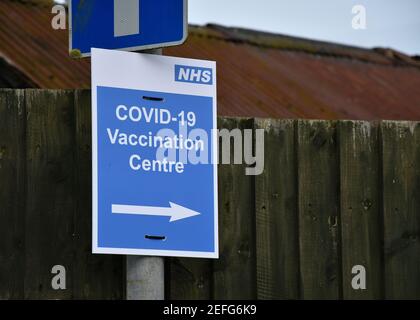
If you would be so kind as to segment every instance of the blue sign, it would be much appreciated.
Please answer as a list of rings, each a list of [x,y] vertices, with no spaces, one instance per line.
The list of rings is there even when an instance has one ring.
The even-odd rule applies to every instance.
[[[218,253],[217,206],[217,153],[215,137],[216,121],[216,103],[215,66],[213,62],[95,49],[92,56],[93,93],[92,97],[93,113],[92,121],[93,133],[93,208],[93,253],[99,253],[217,258]],[[210,71],[212,86],[199,83],[180,83],[176,81],[177,65],[192,65],[197,70]]]
[[[91,48],[117,49],[119,50],[136,51],[169,46],[182,44],[186,40],[188,31],[187,10],[187,0],[71,0],[69,9],[70,15],[70,51],[72,55],[90,56]]]

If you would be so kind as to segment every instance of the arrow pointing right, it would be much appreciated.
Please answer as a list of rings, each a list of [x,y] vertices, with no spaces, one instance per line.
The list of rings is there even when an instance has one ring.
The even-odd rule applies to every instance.
[[[195,216],[200,215],[201,213],[176,204],[171,202],[170,203],[170,207],[158,207],[136,206],[128,205],[112,204],[112,213],[116,214],[137,215],[162,216],[166,216],[171,217],[170,222],[181,220]]]

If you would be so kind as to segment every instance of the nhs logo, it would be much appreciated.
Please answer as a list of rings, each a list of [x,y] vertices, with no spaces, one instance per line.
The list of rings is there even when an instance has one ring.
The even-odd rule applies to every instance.
[[[211,68],[196,67],[181,65],[175,65],[175,81],[180,82],[184,82],[200,84],[213,85],[213,72]]]

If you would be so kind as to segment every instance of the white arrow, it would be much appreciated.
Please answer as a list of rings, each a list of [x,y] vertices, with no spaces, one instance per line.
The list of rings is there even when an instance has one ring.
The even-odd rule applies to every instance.
[[[188,218],[195,216],[200,215],[200,213],[176,204],[169,201],[171,207],[150,207],[142,206],[122,205],[112,204],[112,213],[117,214],[140,215],[162,216],[166,216],[171,217],[170,222],[172,222]]]

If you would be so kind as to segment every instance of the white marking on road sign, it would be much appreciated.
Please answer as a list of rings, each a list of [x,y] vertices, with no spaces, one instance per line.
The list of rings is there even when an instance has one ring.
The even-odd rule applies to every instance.
[[[152,207],[140,206],[124,205],[120,205],[112,204],[112,213],[117,214],[143,215],[160,216],[166,216],[171,217],[170,222],[172,222],[196,216],[201,214],[195,211],[176,204],[171,202],[170,203],[170,207]]]
[[[114,0],[114,36],[117,37],[140,34],[140,0]]]

